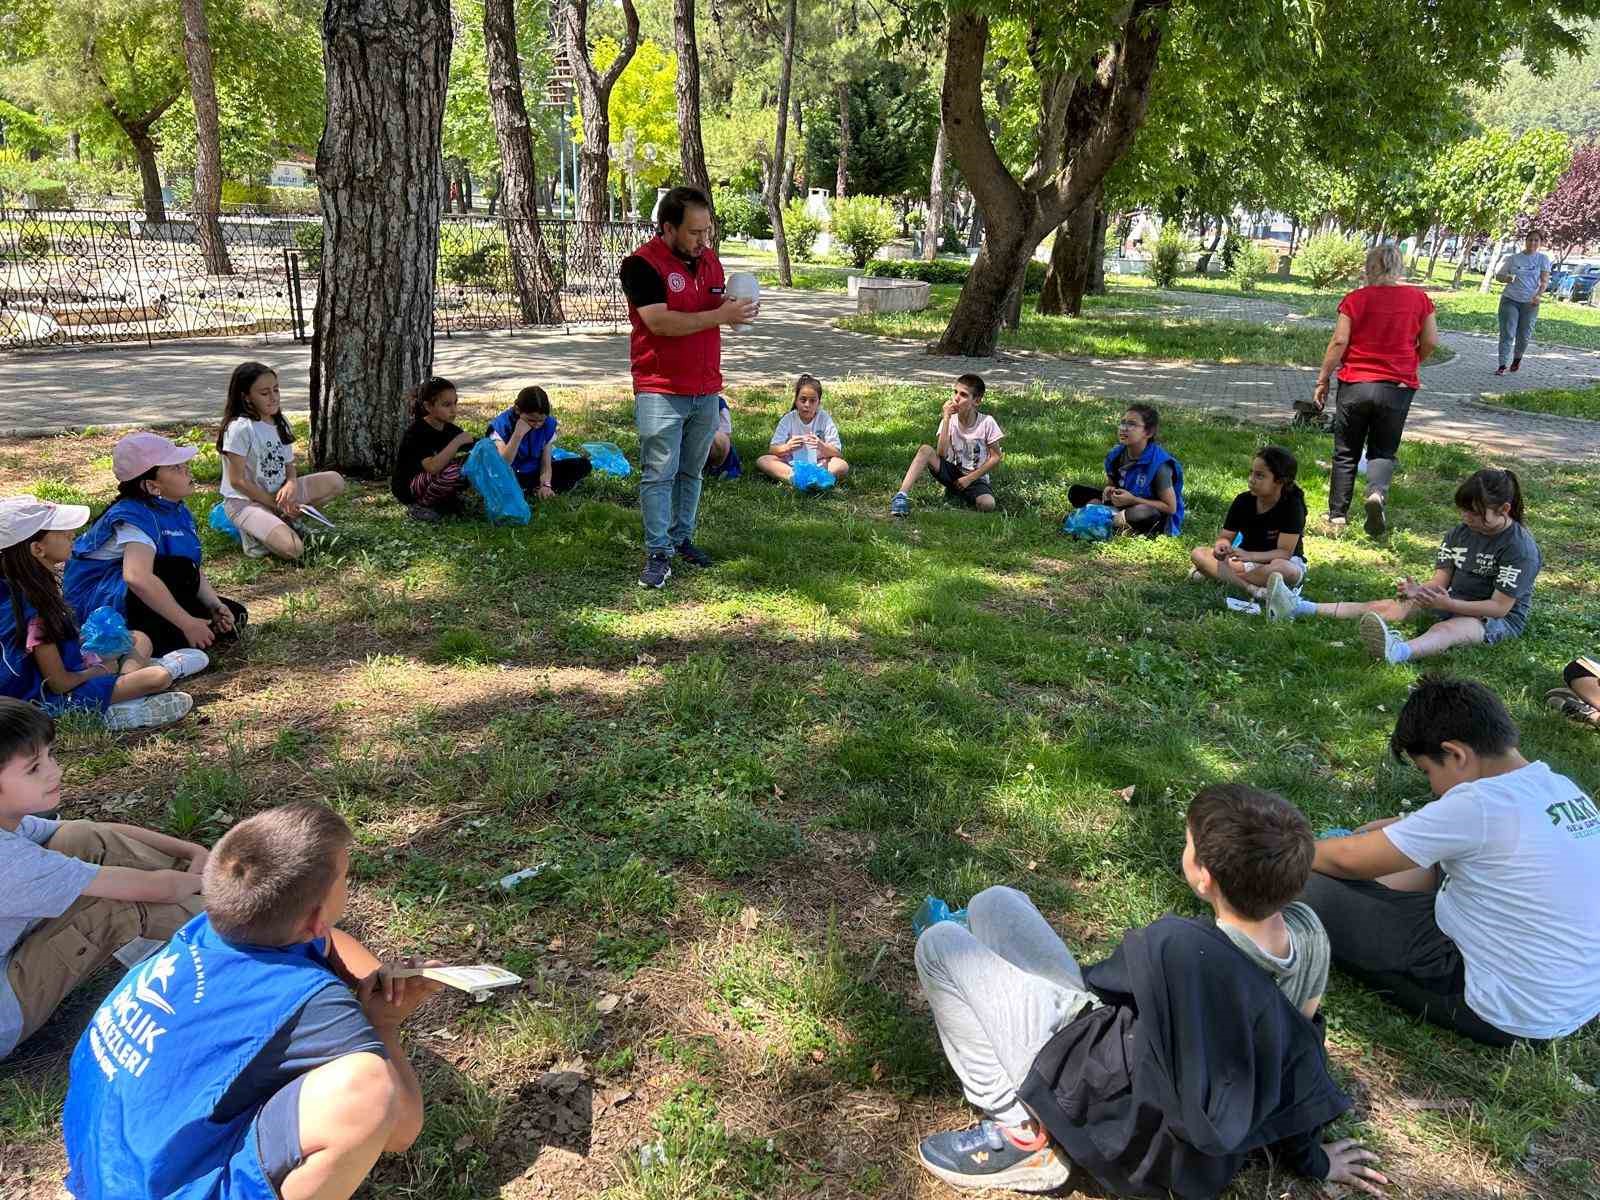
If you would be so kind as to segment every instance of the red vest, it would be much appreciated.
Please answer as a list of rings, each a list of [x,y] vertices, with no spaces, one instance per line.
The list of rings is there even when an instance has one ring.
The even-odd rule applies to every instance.
[[[631,326],[630,359],[635,393],[654,392],[672,395],[700,395],[720,393],[723,384],[720,366],[720,327],[715,326],[690,335],[670,337],[651,333],[630,301],[627,312]],[[665,286],[669,311],[700,312],[719,308],[724,301],[724,271],[714,251],[708,248],[699,256],[693,273],[659,236],[641,245],[634,253],[657,271]]]

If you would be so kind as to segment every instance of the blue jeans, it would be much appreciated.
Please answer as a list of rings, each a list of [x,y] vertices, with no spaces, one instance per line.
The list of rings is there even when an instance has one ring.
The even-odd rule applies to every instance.
[[[671,554],[676,546],[693,538],[702,483],[702,473],[718,424],[719,398],[717,394],[690,396],[643,392],[636,395],[636,424],[640,445],[641,469],[640,496],[647,552]]]
[[[1538,305],[1532,301],[1525,302],[1508,299],[1502,295],[1498,309],[1499,336],[1498,347],[1498,366],[1507,367],[1514,361],[1520,361],[1531,338],[1538,311]]]

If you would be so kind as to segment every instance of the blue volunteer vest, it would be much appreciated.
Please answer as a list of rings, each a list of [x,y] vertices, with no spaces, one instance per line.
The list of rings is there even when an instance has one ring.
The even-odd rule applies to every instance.
[[[74,1051],[62,1126],[68,1162],[67,1189],[81,1200],[276,1200],[274,1189],[261,1172],[255,1148],[246,1144],[256,1112],[250,1109],[225,1124],[212,1119],[215,1107],[242,1071],[276,1033],[319,990],[339,982],[314,942],[281,948],[235,945],[218,936],[204,913],[188,922],[161,950],[128,973],[99,1008]]]
[[[529,432],[519,444],[511,465],[514,472],[520,476],[535,474],[540,470],[543,448],[554,440],[559,422],[553,416],[548,416],[543,424]],[[490,421],[488,427],[491,433],[499,437],[502,442],[509,444],[518,419],[517,410],[513,407],[506,410]]]
[[[1177,504],[1176,512],[1168,516],[1164,533],[1175,537],[1180,534],[1185,512],[1183,488],[1183,471],[1180,463],[1158,443],[1151,441],[1139,458],[1122,469],[1122,488],[1143,499],[1154,499],[1151,489],[1152,479],[1163,465],[1171,464],[1174,490]],[[1104,467],[1107,478],[1115,478],[1116,460],[1124,448],[1118,444],[1105,457]]]
[[[27,633],[26,624],[37,615],[36,609],[25,600],[21,602],[23,626],[18,628],[11,589],[5,581],[0,580],[0,695],[38,704],[57,714],[69,707],[81,707],[102,710],[108,706],[117,677],[109,675],[89,680],[64,696],[48,691],[34,657],[26,650]],[[76,672],[84,670],[84,660],[79,640],[75,638],[56,643],[65,669]]]
[[[80,622],[97,607],[108,606],[125,613],[126,590],[121,559],[98,560],[86,558],[112,538],[115,524],[129,523],[153,540],[157,556],[184,556],[198,564],[201,559],[201,542],[192,514],[183,503],[158,498],[149,502],[124,499],[116,502],[76,540],[64,573],[63,589]]]

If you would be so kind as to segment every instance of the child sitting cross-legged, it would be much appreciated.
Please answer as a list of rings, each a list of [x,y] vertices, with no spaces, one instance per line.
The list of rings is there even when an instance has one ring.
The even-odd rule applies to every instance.
[[[1106,482],[1102,485],[1074,484],[1069,487],[1069,501],[1076,509],[1097,503],[1115,508],[1114,529],[1143,536],[1180,535],[1185,515],[1183,466],[1158,439],[1160,426],[1159,411],[1145,403],[1130,404],[1118,424],[1117,442],[1103,459]]]
[[[489,422],[487,432],[504,460],[510,465],[523,491],[544,500],[571,490],[592,472],[592,464],[586,456],[578,455],[556,459],[553,454],[558,423],[552,412],[551,400],[544,388],[534,385],[520,389],[512,406]]]
[[[794,478],[793,462],[804,461],[822,465],[836,480],[845,477],[850,467],[842,455],[842,439],[830,414],[821,408],[822,383],[808,373],[797,380],[791,410],[781,419],[772,436],[768,453],[758,458],[757,465],[764,473],[782,482],[792,482]]]
[[[59,807],[62,771],[53,754],[54,722],[43,710],[11,698],[0,698],[0,1061],[36,1032],[68,995],[134,937],[165,939],[201,910],[201,873],[209,857],[204,847],[130,825],[48,819],[41,815]]]
[[[1600,656],[1592,657],[1581,656],[1568,664],[1563,672],[1565,686],[1553,689],[1546,694],[1547,704],[1574,720],[1600,728]]]
[[[68,1191],[80,1200],[119,1197],[247,1198],[301,1197],[342,1200],[356,1191],[382,1153],[404,1151],[418,1136],[424,1115],[420,1087],[399,1038],[399,1025],[440,985],[416,976],[395,979],[357,942],[335,927],[346,906],[351,832],[341,817],[319,802],[299,801],[249,817],[229,830],[213,849],[204,874],[207,911],[180,928],[165,947],[128,973],[97,1012],[74,1052],[63,1119]]]
[[[462,494],[468,486],[460,458],[473,444],[475,439],[453,423],[458,401],[457,389],[450,380],[433,376],[415,387],[408,397],[412,420],[402,437],[391,476],[391,493],[405,506],[411,519],[436,523],[444,514],[460,512]]]
[[[1321,1127],[1351,1106],[1328,1075],[1316,1013],[1327,982],[1328,938],[1307,906],[1292,903],[1310,873],[1314,842],[1304,815],[1276,795],[1234,784],[1204,788],[1190,804],[1182,869],[1187,883],[1213,910],[1214,922],[1170,916],[1128,933],[1108,958],[1084,970],[1024,893],[993,887],[970,900],[967,928],[948,920],[925,929],[916,946],[915,962],[946,1056],[983,1120],[972,1129],[931,1135],[920,1144],[921,1162],[954,1186],[1042,1192],[1063,1186],[1075,1162],[1111,1194],[1211,1199],[1224,1190],[1251,1150],[1270,1147],[1284,1164],[1305,1177],[1349,1184],[1375,1194],[1384,1177],[1365,1163],[1377,1157],[1350,1140],[1321,1145]]]
[[[1303,491],[1296,482],[1297,460],[1284,447],[1265,446],[1254,456],[1246,490],[1233,500],[1214,546],[1193,548],[1191,579],[1210,578],[1238,587],[1260,600],[1274,577],[1281,578],[1286,586],[1297,593],[1306,573],[1303,536],[1307,513]]]

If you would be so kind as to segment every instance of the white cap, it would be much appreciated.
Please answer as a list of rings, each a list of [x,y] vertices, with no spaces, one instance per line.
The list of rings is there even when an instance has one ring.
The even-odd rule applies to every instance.
[[[0,549],[8,548],[28,540],[41,531],[72,531],[84,527],[89,521],[90,509],[83,505],[60,505],[41,500],[31,494],[0,499]]]

